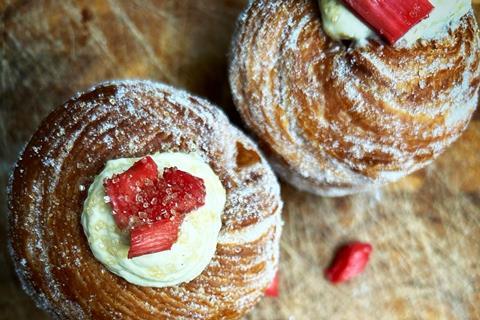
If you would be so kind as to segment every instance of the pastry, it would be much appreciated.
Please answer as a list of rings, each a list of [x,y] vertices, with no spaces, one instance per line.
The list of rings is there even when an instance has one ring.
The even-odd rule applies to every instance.
[[[338,0],[253,0],[240,17],[231,55],[230,81],[236,106],[248,128],[252,130],[279,176],[299,189],[326,196],[339,196],[366,190],[398,179],[429,164],[454,142],[465,129],[477,104],[479,84],[479,49],[478,27],[469,0],[456,1],[432,0],[428,18],[422,20],[399,39],[377,32]],[[389,1],[380,2],[399,5],[420,1]]]
[[[35,300],[40,307],[59,319],[239,319],[257,303],[275,276],[278,264],[282,204],[276,178],[253,142],[230,124],[224,114],[208,102],[162,84],[145,81],[120,81],[101,84],[71,99],[49,115],[29,142],[15,167],[9,189],[9,244],[14,263],[23,287]]]

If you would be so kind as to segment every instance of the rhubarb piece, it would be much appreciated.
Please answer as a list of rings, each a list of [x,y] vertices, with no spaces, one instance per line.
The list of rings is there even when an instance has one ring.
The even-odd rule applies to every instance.
[[[369,260],[370,255],[372,251],[372,247],[370,244],[358,242],[354,242],[341,247],[338,251],[330,267],[325,272],[326,279],[335,284],[341,283],[349,280],[363,272]]]
[[[279,275],[278,270],[268,288],[265,291],[265,295],[269,297],[278,297],[279,295]]]
[[[148,254],[169,250],[176,241],[178,237],[179,229],[181,223],[184,217],[176,216],[171,219],[165,219],[149,224],[140,225],[133,228],[130,234],[130,248],[128,254],[128,259]]]
[[[384,37],[392,45],[410,30],[410,29],[428,16],[434,7],[428,0],[343,0],[343,3],[348,7],[368,24],[379,34]]]
[[[203,180],[173,167],[165,169],[163,173],[163,178],[158,178],[158,168],[151,157],[147,157],[135,163],[128,171],[115,175],[110,179],[106,179],[104,183],[106,191],[111,203],[114,217],[118,227],[123,230],[145,223],[150,223],[163,219],[170,218],[173,214],[190,212],[204,205],[206,192]]]
[[[154,222],[150,224],[138,225],[132,229],[130,236],[130,249],[128,255],[129,259],[143,255],[169,250],[176,241],[178,236],[179,228],[186,214],[204,205],[206,193],[204,181],[188,173],[173,167],[164,169],[162,178],[157,180],[154,185],[157,194],[148,193],[147,202],[151,206],[145,209],[152,209],[149,211],[143,210],[147,216],[148,220]]]
[[[149,209],[150,203],[157,193],[156,186],[158,179],[158,169],[156,164],[151,157],[145,157],[137,162],[125,172],[114,175],[111,179],[106,179],[104,183],[105,189],[110,201],[117,226],[122,230],[128,227],[133,217],[138,215],[138,213]]]
[[[158,175],[158,168],[151,157],[147,157],[135,163],[131,168],[122,173],[105,180],[104,184],[106,192],[110,200],[115,220],[118,227],[123,230],[130,230],[131,246],[127,258],[131,258],[147,254],[169,250],[178,237],[179,227],[186,214],[200,207],[205,204],[206,190],[203,180],[174,167],[164,169],[162,179]]]
[[[167,212],[172,213],[184,213],[192,211],[204,205],[205,203],[206,190],[203,180],[183,171],[179,170],[175,167],[167,168],[163,171],[164,189],[167,195],[163,200],[162,204]]]

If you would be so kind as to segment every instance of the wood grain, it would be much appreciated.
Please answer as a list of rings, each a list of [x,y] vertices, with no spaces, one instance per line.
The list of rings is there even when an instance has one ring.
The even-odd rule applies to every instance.
[[[253,319],[480,319],[480,155],[480,116],[478,111],[467,132],[441,158],[428,168],[376,192],[337,199],[322,198],[302,193],[283,184],[285,229],[282,242],[281,295],[280,299],[265,299],[248,318]],[[228,46],[236,17],[247,0],[82,1],[0,1],[0,211],[6,212],[4,188],[10,168],[22,146],[46,113],[76,91],[102,80],[114,78],[152,78],[185,88],[225,107],[233,120],[238,118],[231,106],[226,74]],[[323,280],[323,271],[337,246],[350,239],[369,241],[374,245],[373,259],[364,275],[345,285],[334,287]],[[6,214],[0,215],[0,269],[5,271],[0,274],[0,319],[48,319],[20,289],[10,265],[5,246]]]

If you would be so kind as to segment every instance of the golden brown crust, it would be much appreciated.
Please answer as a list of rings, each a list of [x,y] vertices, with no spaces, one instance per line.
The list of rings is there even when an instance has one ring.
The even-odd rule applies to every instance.
[[[10,242],[12,255],[24,287],[36,300],[40,306],[59,319],[157,319],[161,318],[178,319],[236,319],[253,307],[272,278],[277,265],[280,229],[279,210],[282,206],[276,179],[254,144],[230,124],[220,111],[205,101],[163,85],[142,81],[128,82],[124,81],[103,84],[71,100],[51,113],[31,139],[15,169],[10,189]],[[80,224],[80,216],[89,185],[102,169],[107,160],[123,157],[144,156],[159,151],[197,151],[209,163],[227,190],[227,199],[219,245],[215,256],[205,271],[190,283],[168,288],[146,288],[133,285],[109,272],[92,255]],[[237,143],[242,145],[242,150],[258,154],[257,162],[236,167]],[[241,234],[263,223],[265,228],[256,238],[243,240]],[[221,242],[229,234],[237,234],[235,242]]]
[[[299,188],[325,195],[341,195],[392,181],[428,164],[461,134],[468,123],[477,101],[479,84],[478,26],[472,13],[467,14],[439,39],[418,42],[415,46],[407,48],[387,46],[375,41],[361,47],[346,47],[342,43],[331,40],[323,31],[318,7],[315,0],[257,0],[252,2],[241,18],[233,45],[230,81],[237,107],[247,125],[253,130],[272,159],[280,175]]]

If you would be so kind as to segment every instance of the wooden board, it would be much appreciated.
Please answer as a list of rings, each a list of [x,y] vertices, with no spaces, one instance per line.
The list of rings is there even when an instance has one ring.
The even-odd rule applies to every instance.
[[[249,319],[480,319],[480,154],[480,116],[478,111],[466,134],[433,165],[397,183],[372,193],[336,199],[322,198],[299,192],[283,184],[285,229],[282,241],[281,294],[280,299],[264,299],[251,315]],[[4,188],[9,170],[22,146],[48,111],[74,93],[98,81],[115,78],[150,78],[167,82],[206,97],[225,108],[232,119],[237,123],[238,117],[233,109],[227,83],[227,53],[235,19],[247,0],[154,0],[26,1],[0,0],[0,211],[6,212]],[[347,284],[335,288],[323,279],[323,270],[330,260],[335,247],[350,239],[358,239],[371,242],[374,246],[373,259],[364,275]],[[0,319],[48,319],[20,289],[6,253],[5,242],[6,217],[4,213],[0,217],[0,271]]]

